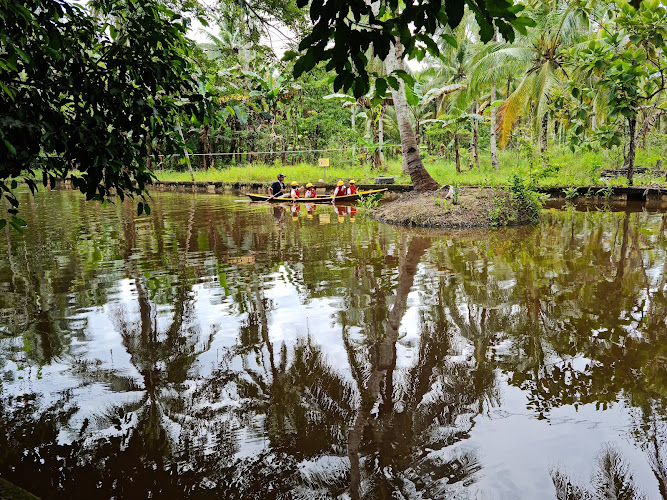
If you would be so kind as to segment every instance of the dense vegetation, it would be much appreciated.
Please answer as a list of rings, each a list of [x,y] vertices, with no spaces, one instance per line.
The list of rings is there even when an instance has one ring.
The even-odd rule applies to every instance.
[[[325,156],[354,175],[358,165],[368,164],[371,174],[402,158],[402,168],[418,189],[429,189],[441,182],[507,181],[509,170],[519,165],[530,178],[554,183],[564,169],[566,182],[576,177],[578,157],[595,158],[587,180],[597,180],[606,167],[633,183],[637,156],[650,179],[657,180],[666,145],[665,94],[667,12],[658,0],[603,2],[587,0],[533,0],[517,6],[505,1],[484,2],[459,0],[400,8],[396,1],[310,3],[308,10],[304,0],[221,2],[211,7],[192,1],[91,0],[84,8],[59,0],[1,1],[0,8],[0,184],[15,227],[23,222],[16,216],[15,179],[23,176],[30,186],[73,173],[74,185],[91,198],[142,194],[158,170],[202,170],[232,166],[310,164]],[[186,37],[193,15],[207,23],[208,43],[197,43]],[[271,45],[276,36],[293,48],[281,60]],[[434,179],[422,168],[436,163],[449,172]],[[403,56],[413,58],[414,64],[404,64]]]
[[[428,53],[417,54],[421,61],[403,75],[410,120],[427,169],[439,183],[504,183],[517,167],[523,175],[543,184],[599,184],[601,174],[614,183],[634,182],[636,157],[642,169],[640,183],[663,180],[664,174],[659,172],[667,146],[664,85],[667,14],[658,2],[642,2],[637,10],[626,2],[589,2],[556,0],[528,2],[523,15],[534,21],[510,42],[495,31],[491,43],[482,43],[476,17],[467,9],[457,29],[441,27],[433,38],[438,42],[438,58]],[[189,150],[200,154],[219,153],[214,156],[196,156],[199,168],[239,166],[244,169],[200,174],[199,178],[269,180],[276,169],[247,169],[247,165],[295,165],[294,176],[323,177],[322,169],[307,169],[321,157],[330,157],[337,173],[369,179],[380,170],[408,180],[399,167],[401,138],[387,67],[370,49],[364,56],[371,87],[365,95],[335,92],[338,73],[326,71],[323,63],[294,80],[294,61],[278,61],[271,48],[258,43],[252,16],[239,16],[242,22],[226,19],[210,29],[210,43],[201,44],[200,68],[216,77],[216,88],[235,114],[211,125],[189,122]],[[175,180],[178,176],[165,171],[161,176]],[[172,163],[167,170],[180,169]]]

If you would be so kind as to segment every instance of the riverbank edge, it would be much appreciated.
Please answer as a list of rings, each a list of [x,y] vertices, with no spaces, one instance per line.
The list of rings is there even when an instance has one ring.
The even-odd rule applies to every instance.
[[[534,206],[528,199],[523,202],[517,201],[509,192],[503,189],[481,188],[469,188],[459,192],[455,199],[449,194],[449,190],[441,190],[425,192],[410,192],[390,203],[384,203],[369,211],[370,217],[384,223],[400,226],[440,229],[469,229],[493,227],[523,225],[534,223],[539,219],[539,201]]]
[[[39,498],[29,492],[10,482],[0,477],[0,499],[5,500],[39,500]]]
[[[603,201],[662,201],[667,202],[667,186],[661,186],[651,185],[647,186],[617,187],[603,185],[601,186],[585,186],[575,187],[567,186],[537,187],[536,191],[545,194],[554,199],[581,198]],[[265,193],[268,183],[252,182],[248,183],[244,182],[176,181],[157,181],[148,186],[149,190],[187,192],[212,193],[223,193],[235,189],[244,192],[260,192]],[[379,189],[388,189],[389,192],[399,194],[413,191],[413,186],[408,184],[359,184],[359,190]],[[332,183],[317,183],[315,187],[331,190],[336,186]],[[68,179],[55,182],[57,186],[66,188],[71,187],[71,183]],[[460,185],[461,189],[477,189],[489,186],[469,185]]]

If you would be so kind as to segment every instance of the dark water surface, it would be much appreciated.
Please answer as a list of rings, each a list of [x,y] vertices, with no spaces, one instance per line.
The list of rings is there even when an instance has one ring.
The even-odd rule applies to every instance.
[[[659,499],[667,490],[667,216],[659,213],[559,210],[546,211],[539,227],[428,234],[381,225],[352,210],[318,207],[312,212],[264,204],[238,203],[234,196],[155,193],[150,216],[137,217],[132,204],[99,206],[70,191],[55,191],[22,198],[22,216],[30,224],[24,236],[6,229],[0,237],[0,475],[43,498],[452,498],[527,499],[556,498],[557,488],[581,499],[586,493],[616,491]]]

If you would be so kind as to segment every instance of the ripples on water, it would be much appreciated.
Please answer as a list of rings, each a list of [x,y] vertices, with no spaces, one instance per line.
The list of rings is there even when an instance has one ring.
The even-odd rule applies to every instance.
[[[155,193],[150,216],[137,217],[132,204],[100,206],[64,190],[23,197],[21,214],[30,224],[22,237],[6,228],[0,247],[0,371],[0,475],[44,498],[552,498],[569,490],[572,499],[620,487],[624,498],[658,498],[667,494],[667,428],[664,420],[667,389],[667,267],[666,216],[655,212],[546,211],[539,227],[432,234],[379,225],[352,209],[294,207],[244,203],[231,196]]]

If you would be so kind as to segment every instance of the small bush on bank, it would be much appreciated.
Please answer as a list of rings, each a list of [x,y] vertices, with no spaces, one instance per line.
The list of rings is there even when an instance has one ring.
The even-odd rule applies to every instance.
[[[534,190],[532,186],[527,184],[523,178],[517,174],[513,174],[510,179],[509,189],[510,195],[510,202],[513,212],[510,216],[510,221],[528,221],[531,223],[537,223],[539,220],[539,216],[542,206],[542,202],[539,193]]]

